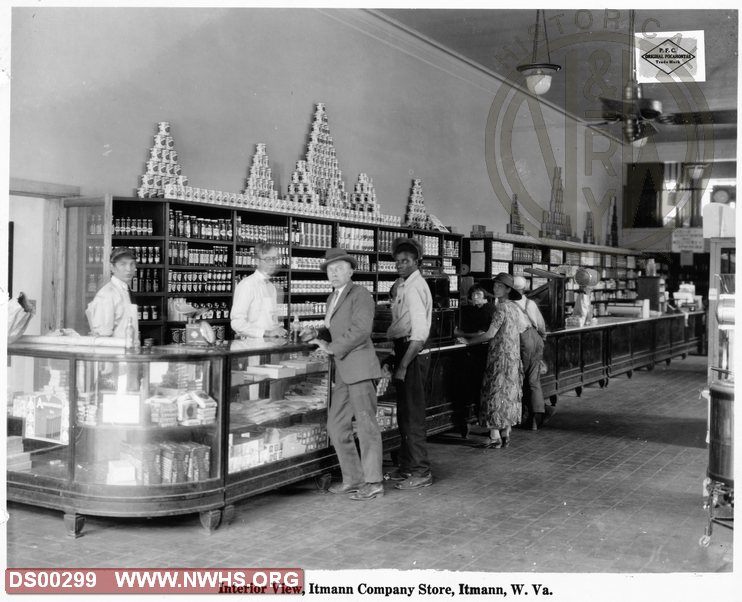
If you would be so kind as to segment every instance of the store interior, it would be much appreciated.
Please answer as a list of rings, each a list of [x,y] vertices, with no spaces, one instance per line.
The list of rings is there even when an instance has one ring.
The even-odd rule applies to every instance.
[[[520,573],[733,573],[733,514],[734,287],[736,256],[738,10],[332,9],[327,8],[57,7],[12,7],[8,223],[0,241],[8,250],[5,290],[30,300],[34,314],[21,339],[8,346],[8,566],[299,566],[317,570],[386,569]],[[433,486],[410,493],[393,490],[363,507],[326,491],[340,472],[325,426],[331,362],[309,346],[279,347],[236,340],[227,313],[237,282],[254,271],[255,244],[267,240],[280,246],[278,283],[282,324],[322,325],[330,287],[318,268],[328,247],[343,247],[361,264],[353,278],[371,292],[377,309],[373,332],[380,359],[391,350],[384,334],[391,318],[389,292],[396,276],[390,241],[397,236],[416,237],[426,250],[421,266],[434,298],[433,326],[425,353],[428,439],[435,477]],[[541,429],[518,429],[508,449],[482,450],[473,387],[460,387],[473,358],[453,334],[474,283],[492,292],[493,278],[502,271],[524,277],[548,324],[542,388],[554,415]],[[115,346],[90,349],[85,308],[110,273],[106,258],[117,245],[136,248],[140,343],[155,354],[123,355]],[[399,445],[393,390],[378,392],[386,470],[393,470]],[[667,74],[659,66],[648,81],[644,62],[661,46],[693,57]],[[195,387],[203,395],[177,410],[145,401]],[[281,401],[270,436],[256,428],[257,401]],[[578,269],[595,272],[589,317],[574,311],[582,298]],[[202,311],[208,333],[199,335],[180,310],[188,304]],[[186,445],[190,460],[165,478],[162,457],[174,461]],[[545,66],[552,82],[525,80],[531,65]],[[27,401],[43,390],[50,410],[30,412]],[[262,432],[254,450],[244,443],[255,432]],[[312,398],[300,413],[288,402]],[[196,554],[184,543],[204,540]]]

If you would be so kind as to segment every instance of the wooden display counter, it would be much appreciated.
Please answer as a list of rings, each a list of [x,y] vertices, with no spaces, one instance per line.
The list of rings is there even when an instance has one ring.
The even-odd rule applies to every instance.
[[[555,406],[559,395],[573,390],[580,396],[584,386],[596,383],[602,388],[608,385],[610,378],[623,374],[631,377],[634,370],[642,368],[652,370],[657,363],[699,352],[702,347],[705,334],[705,312],[697,311],[643,319],[612,317],[597,318],[597,323],[577,328],[570,328],[548,333],[545,343],[544,359],[548,369],[541,379],[543,394]],[[481,357],[486,355],[488,343],[473,346],[459,345],[427,350],[430,355],[429,365],[437,367],[431,381],[432,401],[429,406],[429,421],[431,408],[448,413],[454,426],[466,432],[466,423],[477,419],[475,413],[481,381]]]

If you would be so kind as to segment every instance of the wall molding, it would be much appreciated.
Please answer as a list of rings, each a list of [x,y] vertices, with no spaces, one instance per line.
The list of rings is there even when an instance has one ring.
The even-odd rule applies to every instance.
[[[27,196],[41,198],[51,198],[58,199],[62,198],[80,196],[80,187],[68,185],[38,181],[11,177],[9,183],[9,192],[11,196]]]

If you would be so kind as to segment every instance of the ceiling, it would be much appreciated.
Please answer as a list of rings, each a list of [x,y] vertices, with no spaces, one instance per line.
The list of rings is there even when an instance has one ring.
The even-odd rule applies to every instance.
[[[549,62],[561,65],[562,69],[554,76],[551,88],[542,98],[585,122],[596,123],[601,121],[602,108],[599,97],[620,99],[628,75],[629,9],[609,10],[605,9],[571,10],[547,9],[545,13],[550,55],[547,61],[545,44],[540,44],[537,62]],[[708,124],[710,110],[714,139],[737,139],[738,10],[636,10],[635,30],[649,33],[704,30],[706,81],[696,84],[670,83],[642,83],[643,96],[661,101],[664,115],[680,113],[675,121],[688,122],[692,115]],[[374,11],[377,15],[500,76],[518,86],[524,87],[523,76],[516,70],[517,65],[532,62],[533,38],[536,10],[480,9],[422,9],[386,9]],[[657,123],[656,143],[683,141],[695,136],[695,126]],[[621,136],[621,124],[598,126],[617,136]]]

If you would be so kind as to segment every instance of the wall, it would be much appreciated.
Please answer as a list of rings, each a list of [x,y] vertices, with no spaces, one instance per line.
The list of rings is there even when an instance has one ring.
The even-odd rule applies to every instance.
[[[347,189],[351,189],[360,171],[372,176],[383,213],[403,215],[413,178],[421,178],[427,210],[467,234],[473,222],[504,233],[513,192],[525,203],[530,230],[535,231],[550,197],[553,166],[564,166],[565,204],[581,236],[588,202],[585,189],[595,190],[596,210],[607,211],[607,190],[620,195],[620,155],[614,153],[611,169],[589,169],[583,160],[586,131],[549,106],[532,100],[491,76],[392,27],[365,11],[353,10],[282,9],[32,8],[12,9],[11,177],[76,184],[84,195],[134,195],[158,121],[170,121],[183,172],[194,186],[234,192],[242,190],[256,142],[266,142],[278,191],[283,195],[296,161],[303,158],[316,102],[324,102]],[[534,114],[543,120],[543,127],[534,128]],[[495,108],[498,97],[508,102]]]

